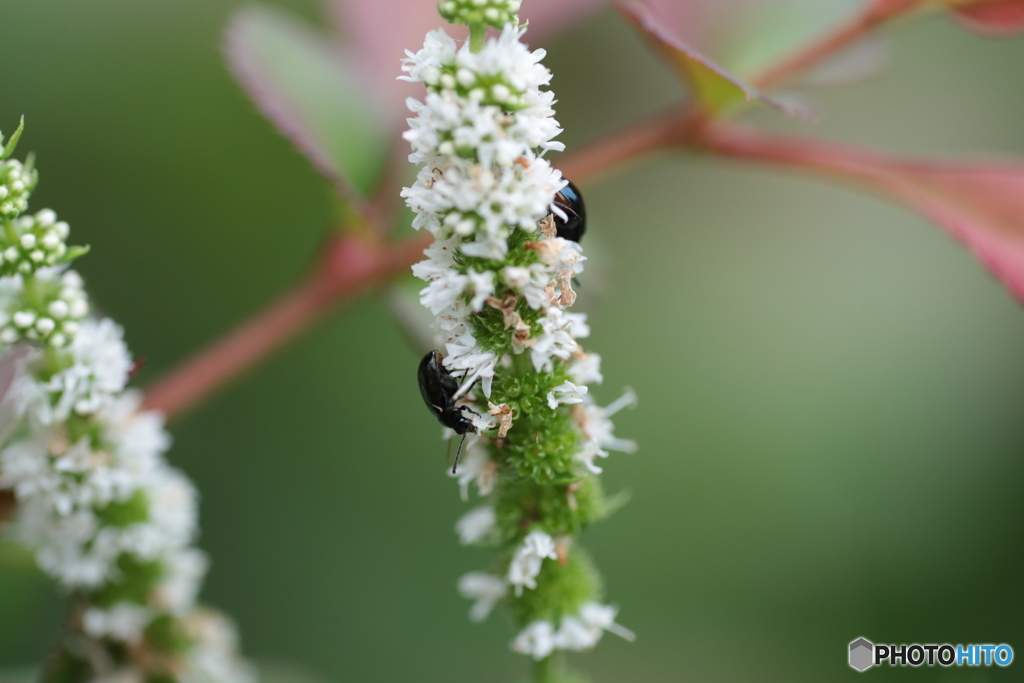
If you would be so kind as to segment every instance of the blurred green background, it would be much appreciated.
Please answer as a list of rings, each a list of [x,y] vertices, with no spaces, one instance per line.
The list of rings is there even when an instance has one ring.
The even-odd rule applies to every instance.
[[[604,357],[606,381],[595,393],[607,403],[627,384],[638,390],[640,407],[617,418],[618,433],[642,444],[636,455],[614,454],[605,467],[607,488],[633,492],[629,506],[585,535],[624,623],[640,635],[633,645],[608,636],[595,653],[573,659],[598,682],[851,681],[846,644],[861,635],[877,642],[1007,642],[1024,657],[1024,555],[1020,543],[1024,504],[1024,311],[950,239],[913,214],[869,198],[803,178],[695,157],[666,156],[584,186],[591,217],[587,248],[597,272],[584,281],[580,306],[592,315],[592,347]],[[508,651],[511,628],[498,614],[482,627],[470,624],[454,586],[458,574],[487,566],[488,554],[458,547],[451,527],[465,507],[444,471],[445,447],[412,382],[419,351],[407,346],[379,300],[365,297],[174,425],[172,460],[193,478],[202,494],[202,545],[214,561],[202,596],[237,618],[247,654],[262,662],[286,662],[327,681],[514,681],[527,673],[527,660]],[[145,385],[250,314],[304,272],[331,221],[326,186],[256,112],[224,68],[218,40],[231,12],[244,3],[227,1],[7,0],[0,11],[0,127],[9,132],[23,113],[29,125],[18,152],[36,151],[42,178],[32,206],[53,206],[93,250],[79,265],[102,309],[125,325],[130,346],[149,363],[135,383]],[[936,18],[894,32],[892,62],[881,77],[852,86],[813,92],[822,117],[812,134],[916,153],[1024,153],[1023,41],[983,40]],[[565,141],[571,148],[682,96],[674,78],[613,11],[605,11],[549,45]],[[62,614],[56,588],[7,552],[0,570],[0,668],[30,666],[45,656]],[[879,680],[1020,681],[1018,661],[1008,670],[875,669],[864,675]],[[314,0],[271,2],[323,24]],[[758,122],[795,129],[770,112],[757,112]]]

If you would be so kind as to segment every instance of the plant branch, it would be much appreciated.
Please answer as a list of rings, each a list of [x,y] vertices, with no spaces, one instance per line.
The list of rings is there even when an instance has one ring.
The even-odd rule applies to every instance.
[[[873,0],[861,13],[815,42],[811,43],[796,53],[764,70],[750,79],[751,84],[760,89],[770,88],[815,65],[825,58],[849,46],[868,33],[882,24],[906,14],[922,5],[924,0]]]
[[[262,311],[158,381],[146,392],[144,408],[162,411],[171,419],[209,395],[306,329],[328,310],[391,279],[422,258],[422,252],[429,242],[429,236],[418,236],[390,245],[382,244],[358,235],[351,234],[338,238],[328,245],[318,266],[312,273]]]
[[[328,310],[407,271],[421,256],[430,240],[427,234],[389,245],[382,245],[370,236],[350,234],[329,244],[318,268],[266,308],[156,382],[146,393],[144,408],[162,411],[172,419],[236,377],[306,329]],[[697,130],[697,117],[684,115],[678,108],[638,122],[562,159],[563,173],[575,179],[589,178],[629,159],[665,147],[690,136]]]
[[[810,169],[817,173],[827,173],[839,179],[866,182],[877,180],[884,176],[884,162],[871,151],[827,141],[802,139],[797,137],[764,132],[754,128],[725,124],[718,124],[706,128],[694,142],[696,146],[724,157],[791,167],[803,170]]]
[[[261,312],[157,382],[146,394],[145,407],[161,411],[173,418],[305,330],[326,311],[401,274],[420,258],[430,236],[423,236],[384,246],[377,237],[351,234],[329,244],[319,268]],[[784,162],[786,142],[769,149],[762,138],[759,145],[743,147],[743,140],[722,135],[724,127],[710,128],[711,119],[690,105],[681,105],[637,121],[559,159],[558,164],[564,176],[580,183],[652,152],[696,144],[726,155]],[[923,0],[873,0],[864,13],[798,53],[759,74],[752,82],[758,87],[767,88],[807,68],[848,45],[878,25],[917,8]],[[379,192],[372,203],[375,218],[392,215],[385,194]],[[396,144],[385,185],[391,186],[400,175],[394,167],[404,158]],[[376,223],[374,234],[380,235],[388,221],[371,221]]]
[[[707,121],[706,117],[688,106],[677,106],[628,125],[574,152],[560,157],[555,164],[561,171],[563,176],[579,183],[650,153],[664,150],[683,143],[694,136]]]

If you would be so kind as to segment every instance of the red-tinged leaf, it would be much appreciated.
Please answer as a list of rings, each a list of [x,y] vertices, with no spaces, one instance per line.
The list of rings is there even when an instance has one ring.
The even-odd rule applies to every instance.
[[[959,5],[952,8],[959,20],[967,27],[980,32],[995,35],[1009,35],[1024,31],[1024,0],[980,0],[982,1]]]
[[[1024,302],[1024,162],[993,161],[945,162],[902,158],[881,153],[829,143],[777,137],[733,128],[720,128],[707,133],[708,148],[730,156],[785,165],[835,177],[867,188],[916,210],[943,228],[972,251],[1018,300]]]
[[[403,101],[407,96],[420,94],[409,84],[395,80],[401,73],[401,62],[406,50],[416,51],[421,47],[427,30],[443,27],[452,35],[461,39],[467,36],[465,27],[448,25],[440,16],[434,0],[325,0],[338,31],[353,48],[361,75],[366,83],[372,84],[393,123],[398,124],[406,117]],[[544,41],[583,17],[607,4],[610,0],[527,0],[520,15],[521,21],[529,21],[530,25],[527,40],[531,45]]]
[[[714,115],[724,113],[740,104],[754,100],[762,102],[790,116],[805,119],[813,118],[807,109],[780,102],[761,93],[693,47],[668,29],[665,20],[652,9],[649,3],[620,4],[620,10],[668,59],[688,84],[693,98],[708,113]]]
[[[383,122],[374,99],[356,78],[347,55],[315,32],[279,12],[266,9],[247,9],[235,16],[226,35],[226,54],[233,73],[264,115],[310,159],[316,169],[331,181],[346,200],[358,204],[371,193],[380,178],[393,136]]]

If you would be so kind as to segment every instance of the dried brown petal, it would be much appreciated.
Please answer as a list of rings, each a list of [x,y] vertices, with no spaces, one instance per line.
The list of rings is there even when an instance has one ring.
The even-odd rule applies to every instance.
[[[558,278],[559,286],[561,293],[560,302],[562,306],[570,307],[574,304],[577,296],[572,286],[573,271],[568,269],[559,270]]]
[[[505,438],[513,423],[512,416],[513,411],[509,405],[504,403],[498,405],[488,402],[489,414],[498,418],[499,422],[498,438]]]

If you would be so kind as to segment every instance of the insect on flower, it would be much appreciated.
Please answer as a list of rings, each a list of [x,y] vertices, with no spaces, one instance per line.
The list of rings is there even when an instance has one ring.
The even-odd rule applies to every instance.
[[[553,214],[557,236],[569,240],[579,243],[586,229],[586,210],[582,195],[573,182],[567,180],[567,185],[555,195],[554,206],[567,216],[563,219],[557,212]]]
[[[476,433],[477,429],[471,420],[464,415],[463,411],[474,412],[466,406],[457,406],[455,397],[460,387],[447,369],[443,366],[440,352],[435,349],[428,352],[420,362],[418,370],[418,381],[421,394],[427,406],[441,424],[451,429],[462,436],[453,466],[452,473],[456,471],[463,444],[468,433]]]

